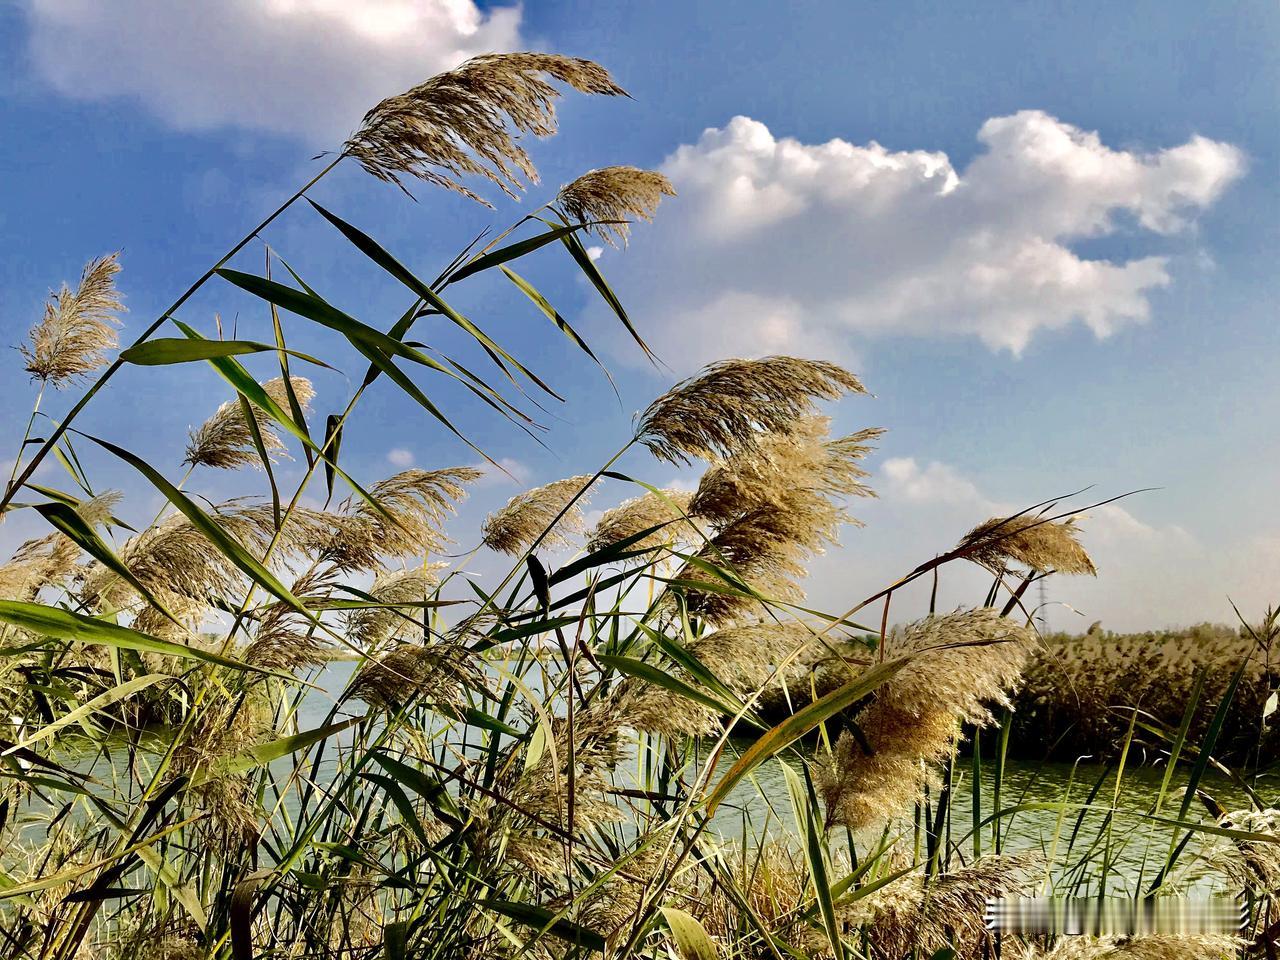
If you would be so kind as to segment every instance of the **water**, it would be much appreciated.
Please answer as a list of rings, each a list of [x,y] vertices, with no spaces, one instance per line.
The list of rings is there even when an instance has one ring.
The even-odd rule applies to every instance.
[[[1165,784],[1165,766],[1128,763],[1117,790],[1115,769],[1099,762],[1057,763],[1007,762],[998,790],[989,761],[979,790],[978,844],[974,843],[973,796],[970,759],[957,758],[950,797],[949,846],[968,862],[977,851],[1037,851],[1054,864],[1047,873],[1054,886],[1096,880],[1104,860],[1109,864],[1108,888],[1118,896],[1148,886],[1185,830],[1155,818],[1180,819],[1198,823],[1212,822],[1201,802],[1193,796],[1184,817],[1181,810],[1190,771],[1182,764]],[[801,763],[792,755],[764,763],[732,790],[713,818],[710,828],[728,843],[745,836],[794,834],[795,820],[782,763],[789,763],[798,770]],[[1180,880],[1205,891],[1222,883],[1208,858],[1227,841],[1197,834],[1179,856]],[[1209,769],[1199,785],[1227,811],[1250,807],[1247,793],[1225,775]],[[333,698],[315,694],[305,700],[298,720],[302,730],[323,724]],[[730,743],[708,782],[716,783],[750,741]],[[325,689],[339,691],[350,675],[351,664],[332,664],[325,672]],[[636,763],[623,762],[616,773],[618,787],[635,787],[641,783]],[[924,845],[909,816],[893,828],[901,843]],[[1260,795],[1273,796],[1274,786],[1254,784]],[[1091,803],[1085,803],[1100,780]],[[929,802],[939,800],[936,788]],[[873,845],[880,838],[863,838]],[[998,808],[1004,815],[992,818]]]
[[[1180,819],[1187,780],[1186,766],[1180,767],[1165,785],[1163,766],[1128,765],[1118,790],[1115,771],[1093,761],[1075,764],[1008,762],[998,790],[989,764],[983,772],[979,797],[978,841],[975,846],[970,760],[957,758],[950,798],[948,846],[967,862],[977,852],[1038,850],[1053,865],[1046,874],[1057,889],[1096,880],[1103,860],[1109,864],[1109,892],[1120,895],[1148,886],[1165,861],[1171,846],[1186,830],[1154,818]],[[793,754],[766,762],[733,789],[716,812],[709,829],[727,843],[743,838],[795,834],[796,824],[782,763],[799,770],[800,763]],[[354,665],[334,662],[315,681],[321,688],[306,695],[297,717],[299,731],[309,731],[329,721],[335,695],[345,687]],[[1221,885],[1207,858],[1227,841],[1196,835],[1180,856],[1181,879],[1201,890]],[[1246,793],[1225,776],[1210,770],[1199,785],[1227,811],[1249,807]],[[75,766],[105,781],[120,773],[121,751],[113,754],[96,753]],[[900,844],[922,848],[925,842],[908,814],[891,829]],[[731,742],[707,782],[714,783],[728,769],[748,741]],[[615,774],[617,787],[639,787],[641,779],[635,762],[622,762]],[[1193,797],[1184,819],[1198,823],[1211,822],[1200,802]],[[1275,796],[1273,785],[1253,785],[1266,799]],[[877,843],[879,837],[860,837],[859,848],[865,850]],[[292,758],[275,761],[283,775],[291,768]],[[338,744],[350,744],[353,729],[336,736]],[[361,709],[357,702],[343,709],[339,719]],[[331,775],[336,751],[329,750],[327,768]],[[1089,810],[1081,808],[1100,781]],[[936,787],[930,796],[931,812],[939,797]],[[702,767],[701,762],[689,773],[692,778]],[[45,818],[35,817],[33,828]]]

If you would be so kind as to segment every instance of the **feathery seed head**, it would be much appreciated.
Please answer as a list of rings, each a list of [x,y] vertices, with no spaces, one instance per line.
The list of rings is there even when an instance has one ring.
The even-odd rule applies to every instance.
[[[1019,678],[1033,639],[1031,630],[987,608],[927,618],[892,634],[886,641],[886,657],[910,657],[907,663],[876,692],[873,701],[854,718],[862,740],[845,731],[838,741],[830,762],[818,772],[817,783],[826,808],[828,825],[840,823],[856,830],[896,816],[916,797],[935,764],[946,756],[962,722],[980,725],[990,721],[988,702],[1009,703],[1009,692]]]
[[[728,457],[738,450],[755,445],[757,432],[784,433],[791,431],[799,420],[812,412],[816,399],[834,400],[847,392],[866,393],[858,378],[834,363],[781,356],[752,360],[735,359],[716,362],[655,400],[639,417],[636,437],[659,459],[677,464],[690,462],[693,457],[709,460]]]
[[[368,650],[390,639],[407,639],[424,635],[423,609],[420,604],[428,599],[439,583],[436,573],[444,564],[429,564],[403,570],[385,570],[378,573],[368,593],[381,603],[407,605],[382,608],[367,608],[349,611],[345,619],[346,629],[351,639]]]
[[[438,551],[449,541],[442,529],[443,522],[456,510],[456,503],[466,497],[466,485],[482,476],[481,471],[466,466],[431,471],[416,469],[407,470],[372,485],[367,492],[383,509],[378,510],[366,501],[350,499],[344,504],[344,512],[336,518],[337,531],[321,553],[343,570],[378,570],[382,557],[412,558]]]
[[[568,218],[593,225],[589,228],[612,246],[626,246],[630,228],[629,218],[638,218],[650,223],[663,196],[676,196],[675,190],[667,177],[660,173],[629,166],[612,166],[587,172],[562,188],[557,196]]]
[[[401,185],[404,177],[413,177],[490,205],[461,182],[467,176],[486,179],[512,198],[524,187],[524,178],[537,183],[537,170],[511,130],[546,138],[557,130],[554,104],[560,92],[546,77],[588,94],[617,95],[626,93],[612,79],[607,70],[592,61],[552,54],[526,52],[482,55],[375,105],[365,116],[360,129],[344,144],[343,155],[354,157],[367,172],[381,180]]]
[[[628,500],[604,513],[589,536],[587,547],[589,551],[597,551],[635,536],[654,527],[660,528],[630,545],[627,549],[640,551],[654,549],[697,536],[700,527],[686,518],[691,495],[684,491],[670,489],[662,491],[662,497],[650,492]]]
[[[21,347],[27,370],[35,377],[60,388],[106,363],[105,351],[117,346],[118,315],[124,308],[113,279],[119,273],[118,252],[90,261],[83,270],[79,284],[73,292],[65,283],[59,292],[51,295],[45,307],[44,318],[30,330],[30,344]]]
[[[244,402],[238,397],[220,405],[214,414],[197,429],[191,432],[184,463],[230,469],[248,464],[261,465],[250,426],[244,415]],[[284,445],[278,434],[261,412],[250,406],[264,446],[270,456],[284,451]],[[285,410],[289,409],[287,390],[283,378],[275,378],[261,384],[268,396]],[[290,377],[291,384],[299,405],[305,410],[315,394],[311,382],[302,377]]]
[[[812,496],[875,496],[861,480],[869,474],[857,464],[872,448],[865,442],[880,435],[880,430],[866,430],[848,437],[832,440],[828,438],[829,419],[824,417],[803,417],[787,432],[762,434],[754,445],[739,450],[706,471],[690,504],[690,514],[720,523],[727,523],[759,507],[782,503],[803,493]]]
[[[433,643],[424,645],[401,643],[382,656],[366,661],[357,672],[350,693],[374,709],[397,710],[421,699],[456,706],[462,702],[462,689],[480,686],[484,681],[471,659],[473,654],[464,647],[450,643]]]
[[[585,526],[582,508],[587,498],[583,492],[594,477],[582,475],[559,480],[527,491],[514,497],[502,508],[488,515],[482,527],[482,543],[491,549],[517,556],[546,531],[541,543],[546,549],[570,545],[569,537],[582,532]]]
[[[1030,514],[1006,518],[992,518],[971,530],[956,548],[968,559],[998,573],[1011,561],[1038,571],[1051,571],[1071,575],[1096,575],[1096,569],[1090,557],[1077,540],[1079,531],[1072,518],[1062,521],[1048,521]]]

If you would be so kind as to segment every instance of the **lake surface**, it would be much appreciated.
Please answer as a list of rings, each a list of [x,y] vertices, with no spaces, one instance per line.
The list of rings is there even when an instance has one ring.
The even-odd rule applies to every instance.
[[[1165,766],[1136,763],[1131,755],[1117,791],[1115,767],[1087,759],[1077,763],[1008,761],[998,792],[988,757],[979,794],[979,850],[986,855],[998,848],[1004,852],[1037,851],[1054,864],[1047,875],[1055,887],[1096,880],[1104,860],[1112,866],[1109,890],[1117,896],[1147,887],[1163,865],[1173,843],[1185,837],[1185,829],[1156,819],[1181,820],[1189,770],[1183,763],[1165,783]],[[794,834],[796,828],[782,763],[800,764],[794,757],[766,762],[749,779],[737,785],[715,815],[711,826],[727,843],[748,836]],[[970,758],[956,758],[950,801],[950,844],[967,863],[973,857],[973,796]],[[1219,887],[1222,882],[1208,860],[1228,840],[1196,834],[1179,856],[1180,879],[1200,890]],[[350,677],[351,663],[335,663],[326,669],[323,684],[330,696],[315,694],[305,702],[299,720],[302,730],[322,724],[335,695]],[[1199,785],[1227,811],[1248,808],[1248,794],[1225,775],[1209,770]],[[908,815],[894,829],[902,844],[923,844]],[[1191,823],[1212,823],[1202,803],[1192,796],[1184,818]],[[711,778],[721,775],[749,741],[731,742]],[[1270,805],[1280,790],[1274,779],[1250,784]],[[624,760],[616,773],[619,786],[635,786],[639,778]],[[1122,877],[1127,887],[1117,890],[1114,878]],[[880,837],[861,838],[872,846]],[[998,808],[1004,815],[991,818]]]
[[[975,848],[971,760],[957,757],[949,801],[948,848],[955,852],[951,865],[972,860],[975,853],[1039,851],[1050,864],[1045,876],[1059,892],[1081,883],[1086,890],[1108,862],[1108,893],[1117,896],[1147,887],[1163,865],[1172,845],[1185,836],[1185,828],[1156,819],[1181,820],[1188,772],[1184,764],[1164,784],[1164,766],[1129,763],[1117,790],[1116,769],[1089,760],[1074,764],[1009,762],[998,785],[988,759],[979,792],[979,839]],[[794,756],[767,761],[732,791],[709,826],[726,844],[748,837],[795,835],[796,826],[782,763],[800,767],[799,760]],[[352,663],[333,663],[323,671],[317,683],[325,689],[309,692],[298,715],[298,728],[303,732],[325,724],[335,699],[351,675]],[[1180,879],[1198,890],[1221,888],[1222,883],[1208,859],[1228,841],[1196,834],[1179,856]],[[1226,811],[1248,808],[1247,793],[1224,775],[1210,772],[1200,784]],[[922,849],[925,842],[908,813],[891,831],[907,849]],[[112,769],[112,759],[98,754],[81,768],[107,781],[120,771]],[[730,742],[709,780],[714,783],[749,741]],[[639,785],[634,762],[622,761],[614,776],[619,787]],[[1185,812],[1186,822],[1211,823],[1202,804],[1193,796]],[[1274,780],[1250,784],[1271,805],[1277,792]],[[865,852],[881,838],[859,837],[858,848]],[[342,715],[360,711],[360,703],[350,703]],[[293,761],[288,758],[276,762],[285,773]],[[939,789],[931,790],[930,805],[938,803]],[[350,743],[350,731],[335,738],[341,743]],[[707,756],[713,744],[699,745]]]

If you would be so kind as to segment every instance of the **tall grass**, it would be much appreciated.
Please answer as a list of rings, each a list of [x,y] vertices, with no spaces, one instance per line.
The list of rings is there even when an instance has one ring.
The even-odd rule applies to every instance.
[[[415,178],[472,197],[480,180],[512,193],[537,174],[515,135],[553,133],[556,83],[599,95],[622,91],[599,65],[545,54],[482,57],[376,106],[329,166],[240,242],[110,362],[119,308],[112,257],[89,266],[81,290],[58,293],[24,354],[40,388],[2,506],[39,515],[51,532],[25,544],[0,571],[4,715],[0,936],[5,956],[38,958],[465,957],[834,957],[977,956],[991,947],[981,916],[986,896],[1046,889],[1101,890],[1123,841],[1110,829],[1125,779],[1047,804],[1058,824],[1052,851],[1010,850],[1002,824],[1040,805],[1002,795],[1011,699],[1037,642],[1023,596],[1039,576],[1092,570],[1066,510],[1053,503],[985,523],[947,549],[837,616],[808,608],[802,588],[806,559],[836,544],[851,499],[870,494],[861,463],[878,429],[833,438],[817,405],[864,392],[856,377],[832,363],[786,357],[719,362],[655,399],[606,464],[516,497],[475,531],[445,529],[478,471],[449,463],[378,478],[351,476],[340,453],[353,412],[373,388],[404,393],[439,434],[462,436],[426,384],[450,384],[520,428],[536,422],[525,406],[555,402],[554,389],[445,298],[470,277],[496,271],[592,361],[594,350],[513,266],[538,248],[561,249],[646,354],[643,338],[582,245],[585,232],[623,242],[628,218],[650,219],[671,188],[659,174],[616,166],[590,172],[488,242],[469,244],[429,282],[347,218],[315,205],[314,213],[405,291],[406,311],[392,324],[372,326],[339,309],[290,270],[292,285],[229,263],[344,159],[401,186]],[[142,458],[109,438],[79,433],[79,414],[124,366],[211,364],[231,391],[169,462]],[[1223,869],[1247,869],[1257,929],[1271,923],[1272,874],[1254,868],[1278,843],[1266,806],[1204,826],[1191,811],[1231,700],[1230,683],[1198,746],[1171,730],[1171,763],[1192,762],[1178,811],[1159,805],[1139,817],[1159,853],[1152,889],[1173,889],[1206,832],[1222,844]],[[974,607],[890,628],[889,602],[901,586],[966,561],[991,571],[991,589]],[[212,339],[177,314],[197,289],[216,280],[258,297],[271,333],[266,341]],[[693,495],[663,490],[615,472],[622,455],[644,449],[665,462],[706,464]],[[306,369],[321,362],[358,375],[344,409],[314,424]],[[212,504],[197,493],[212,470],[243,470],[261,480],[261,495]],[[465,576],[447,537],[512,559],[493,583]],[[293,350],[287,334],[314,323],[342,335],[349,350],[319,359]],[[416,328],[442,323],[462,331],[477,356],[457,360],[415,342]],[[87,470],[110,458],[139,474],[128,499],[96,491]],[[304,709],[344,657],[355,664],[321,723],[303,722]],[[582,507],[606,476],[625,496],[590,530]],[[991,725],[1002,731],[996,753],[957,759],[964,731]],[[45,392],[101,370],[66,413],[50,418]],[[1161,943],[1090,944],[1084,952],[1155,956]],[[166,507],[136,529],[117,519],[158,494]],[[762,719],[761,698],[778,692],[792,707],[779,722]],[[274,467],[286,452],[306,465],[292,489]],[[33,480],[39,464],[57,461],[69,479],[56,486]],[[817,662],[839,680],[804,700]],[[1222,955],[1229,943],[1186,940],[1204,955]],[[954,796],[976,798],[966,817],[952,817]],[[786,788],[771,795],[759,784],[771,770]],[[274,363],[261,381],[244,363]],[[1028,956],[1066,949],[1029,942]]]

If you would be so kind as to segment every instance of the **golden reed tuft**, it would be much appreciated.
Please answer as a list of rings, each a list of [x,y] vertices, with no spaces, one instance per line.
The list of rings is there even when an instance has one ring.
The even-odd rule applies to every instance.
[[[733,359],[715,363],[656,399],[639,417],[636,437],[656,458],[676,464],[689,463],[694,457],[713,461],[754,445],[759,432],[786,433],[802,418],[811,413],[816,399],[834,400],[846,393],[866,393],[855,375],[834,363],[781,356],[753,360]]]
[[[482,471],[469,467],[455,467],[430,471],[416,468],[401,472],[372,485],[367,492],[381,510],[362,499],[345,501],[337,518],[335,534],[324,547],[321,558],[332,562],[341,570],[379,571],[382,557],[415,558],[439,551],[449,541],[442,528],[444,521],[455,512],[456,506],[467,494],[466,485],[482,477]]]
[[[663,196],[675,196],[676,192],[667,177],[660,173],[629,166],[610,166],[585,173],[561,189],[557,197],[567,218],[591,225],[589,229],[612,246],[626,245],[630,229],[629,216],[651,222]]]
[[[869,430],[835,440],[828,439],[829,419],[803,415],[784,430],[763,433],[710,468],[702,478],[690,504],[690,514],[711,523],[712,537],[699,552],[698,560],[720,566],[764,597],[785,602],[803,596],[798,581],[805,576],[804,559],[835,543],[841,523],[859,524],[838,501],[842,497],[875,495],[862,481],[867,474],[858,463],[881,431]],[[751,596],[685,588],[689,610],[717,626],[763,611],[760,602]],[[708,581],[716,577],[698,563],[689,563],[676,576],[681,581]]]
[[[639,535],[648,529],[653,531],[628,546],[628,550],[642,551],[654,549],[699,535],[700,527],[687,517],[691,494],[685,491],[668,489],[661,491],[661,496],[651,492],[628,500],[605,512],[590,533],[587,545],[588,550],[594,552]]]
[[[232,469],[247,465],[261,465],[251,427],[244,413],[245,402],[239,397],[220,405],[212,416],[190,434],[184,463],[226,469]],[[264,447],[270,456],[284,452],[284,444],[279,436],[259,411],[252,409],[252,414]],[[281,376],[267,381],[261,385],[269,397],[285,410],[289,408],[288,390]],[[305,412],[315,393],[310,380],[302,377],[290,377],[290,385],[300,406]]]
[[[946,615],[928,617],[888,636],[884,653],[889,659],[911,658],[854,718],[860,737],[847,731],[838,739],[831,762],[819,770],[817,785],[827,811],[827,825],[841,824],[857,830],[896,817],[924,785],[931,765],[946,757],[962,722],[980,726],[990,721],[989,703],[1009,704],[1009,693],[1017,683],[1032,646],[1033,632],[987,607]]]
[[[403,178],[412,177],[490,205],[461,182],[466,175],[484,178],[513,198],[524,186],[524,179],[537,183],[537,172],[528,154],[518,143],[510,128],[542,138],[556,133],[555,100],[561,93],[544,76],[587,94],[626,95],[604,67],[591,61],[554,54],[524,52],[476,56],[457,68],[435,76],[401,94],[384,99],[366,114],[359,130],[344,144],[343,154],[357,160],[367,172],[381,180],[403,186]]]
[[[117,346],[118,314],[125,309],[115,286],[115,277],[121,270],[116,253],[90,261],[83,270],[79,284],[73,292],[65,283],[59,292],[52,294],[46,304],[43,319],[29,331],[30,344],[20,348],[26,364],[25,369],[35,377],[60,388],[106,363],[105,352]]]
[[[1079,531],[1071,518],[1061,522],[1046,520],[1036,516],[1022,515],[1006,518],[992,518],[971,530],[960,542],[955,550],[972,561],[998,573],[1011,561],[1037,571],[1050,571],[1070,575],[1096,575],[1096,567],[1077,539]]]
[[[346,633],[349,637],[367,650],[392,639],[421,639],[426,631],[423,622],[424,609],[421,605],[429,598],[439,583],[437,572],[443,564],[428,564],[402,570],[385,570],[379,572],[367,592],[380,603],[403,605],[380,608],[367,608],[350,611],[345,618]]]
[[[560,480],[529,490],[510,499],[505,506],[487,516],[482,527],[482,543],[491,549],[511,555],[518,555],[542,535],[541,545],[550,549],[570,544],[568,537],[584,531],[585,523],[581,508],[587,502],[583,492],[593,478],[587,474]]]

